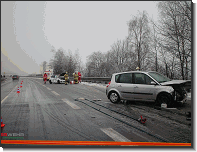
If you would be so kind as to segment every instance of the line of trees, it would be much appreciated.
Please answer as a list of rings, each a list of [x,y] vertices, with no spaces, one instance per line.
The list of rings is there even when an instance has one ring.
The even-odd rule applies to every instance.
[[[99,52],[93,52],[88,58],[86,65],[86,69],[85,76],[91,76],[95,77],[100,76],[111,76],[112,73],[125,71],[136,70],[136,67],[140,67],[141,70],[147,71],[152,70],[157,71],[164,74],[172,79],[191,79],[191,6],[191,1],[162,1],[157,4],[159,12],[160,21],[156,24],[148,15],[145,11],[139,13],[135,16],[128,22],[128,36],[123,40],[118,40],[111,45],[111,49],[105,53]]]
[[[69,72],[68,73],[71,77],[73,73],[77,71],[79,71],[83,73],[83,63],[81,62],[81,58],[79,54],[79,50],[76,50],[73,56],[71,50],[66,51],[62,48],[59,48],[56,52],[56,50],[53,46],[51,51],[55,54],[54,55],[52,59],[51,59],[49,64],[52,66],[53,72],[55,74],[60,74],[65,72]]]

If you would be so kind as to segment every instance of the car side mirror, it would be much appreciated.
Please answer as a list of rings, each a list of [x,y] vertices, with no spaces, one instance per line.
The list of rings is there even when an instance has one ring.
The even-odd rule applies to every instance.
[[[151,81],[151,85],[155,85],[157,84],[153,81]]]

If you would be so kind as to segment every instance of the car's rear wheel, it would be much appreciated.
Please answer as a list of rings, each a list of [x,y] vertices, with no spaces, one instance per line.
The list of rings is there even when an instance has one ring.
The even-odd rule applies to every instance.
[[[119,95],[115,92],[111,92],[109,96],[110,101],[113,103],[117,103],[121,100],[120,99]]]
[[[170,95],[166,93],[162,94],[160,94],[157,99],[157,103],[160,105],[163,104],[167,104],[167,108],[168,107],[172,106],[172,99]]]
[[[49,83],[52,84],[51,80],[49,80]]]

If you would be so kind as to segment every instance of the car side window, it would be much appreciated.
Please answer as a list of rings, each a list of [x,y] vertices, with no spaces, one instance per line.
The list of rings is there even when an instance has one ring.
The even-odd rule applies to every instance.
[[[134,73],[134,83],[137,84],[146,84],[145,81],[145,79],[144,74],[140,73]]]
[[[140,73],[135,73],[134,76],[134,80],[135,84],[144,84],[151,85],[151,83],[152,79],[148,76],[146,74]]]
[[[120,74],[116,75],[115,76],[115,82],[119,83],[119,80]]]
[[[151,81],[153,81],[149,76],[145,75],[144,74],[145,78],[145,83],[149,85],[151,85]]]
[[[121,83],[132,83],[132,73],[123,73],[125,74],[120,74],[118,81],[119,80],[118,82]]]

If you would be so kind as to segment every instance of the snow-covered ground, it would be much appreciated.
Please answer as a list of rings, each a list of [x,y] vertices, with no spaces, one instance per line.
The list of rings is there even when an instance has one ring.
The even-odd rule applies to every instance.
[[[102,84],[96,83],[82,82],[81,83],[81,84],[91,86],[95,86],[103,88],[107,88],[106,87],[107,84]]]

